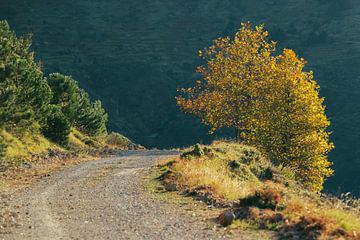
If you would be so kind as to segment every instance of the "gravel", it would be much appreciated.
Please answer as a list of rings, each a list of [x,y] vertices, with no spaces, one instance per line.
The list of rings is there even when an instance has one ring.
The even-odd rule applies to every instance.
[[[143,178],[156,160],[177,154],[176,152],[155,150],[151,151],[133,151],[117,156],[67,167],[63,170],[50,176],[34,186],[12,196],[9,202],[12,208],[17,210],[19,226],[13,228],[9,234],[0,235],[0,239],[44,239],[48,240],[65,239],[213,239],[226,238],[230,236],[212,230],[206,222],[183,212],[180,208],[174,207],[171,203],[154,198],[149,197],[143,185]],[[250,237],[240,236],[235,239],[251,239]]]

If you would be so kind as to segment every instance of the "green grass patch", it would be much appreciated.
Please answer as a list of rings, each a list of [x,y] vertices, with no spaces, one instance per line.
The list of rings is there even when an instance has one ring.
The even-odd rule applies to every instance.
[[[336,209],[331,209],[325,211],[324,215],[335,221],[338,226],[344,229],[349,232],[360,231],[360,219],[353,214],[344,210]]]
[[[47,139],[41,134],[36,132],[25,132],[20,135],[16,135],[7,131],[3,130],[1,133],[2,138],[7,146],[5,157],[5,159],[17,159],[21,158],[28,159],[35,154],[42,154],[46,153],[50,149],[62,149],[62,148],[51,142]]]

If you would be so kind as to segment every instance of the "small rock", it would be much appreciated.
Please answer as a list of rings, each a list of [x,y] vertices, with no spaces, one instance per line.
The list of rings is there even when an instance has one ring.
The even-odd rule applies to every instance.
[[[156,186],[156,190],[159,191],[164,191],[164,187],[162,186]]]
[[[170,191],[176,191],[177,189],[177,185],[173,182],[170,182],[166,183],[164,187],[165,187],[165,190]]]
[[[231,211],[229,210],[227,210],[223,212],[219,215],[218,219],[220,224],[224,227],[231,225],[235,218],[235,214]]]
[[[25,162],[22,164],[24,168],[29,169],[30,169],[32,168],[32,164],[29,162]]]
[[[271,218],[270,220],[275,223],[281,222],[284,221],[285,218],[283,214],[281,213],[275,213]]]

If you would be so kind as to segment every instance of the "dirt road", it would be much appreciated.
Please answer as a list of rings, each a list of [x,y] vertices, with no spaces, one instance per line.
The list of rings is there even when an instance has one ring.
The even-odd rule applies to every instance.
[[[144,188],[142,178],[149,170],[156,160],[168,157],[177,153],[168,151],[141,151],[139,152],[129,152],[119,156],[80,164],[68,167],[26,190],[11,197],[11,206],[18,209],[20,226],[12,229],[12,233],[0,235],[0,239],[37,239],[41,240],[72,239],[216,239],[223,238],[224,234],[216,233],[203,221],[183,212],[169,203],[158,199],[149,197]]]

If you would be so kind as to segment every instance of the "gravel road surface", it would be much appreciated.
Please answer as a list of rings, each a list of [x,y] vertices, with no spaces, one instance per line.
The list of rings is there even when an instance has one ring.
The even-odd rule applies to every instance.
[[[14,239],[18,240],[29,239],[46,240],[69,239],[215,239],[224,238],[224,234],[212,230],[208,224],[188,214],[184,214],[181,209],[174,207],[171,203],[158,199],[149,197],[143,185],[143,178],[147,173],[156,160],[177,154],[176,152],[155,150],[157,151],[135,151],[116,156],[67,167],[63,170],[54,174],[31,187],[11,197],[11,206],[18,209],[20,225],[9,234],[0,235],[0,239]],[[244,236],[235,239],[251,239]]]

